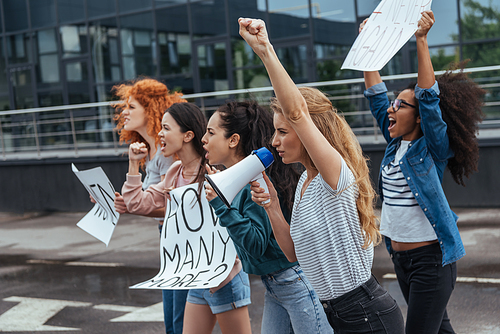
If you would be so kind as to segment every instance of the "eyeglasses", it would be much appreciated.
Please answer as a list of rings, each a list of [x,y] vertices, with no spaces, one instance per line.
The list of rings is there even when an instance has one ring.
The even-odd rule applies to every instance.
[[[415,108],[416,108],[416,106],[408,103],[400,99],[395,99],[394,101],[390,102],[390,106],[393,108],[394,112],[396,112],[400,109],[401,105],[402,104]]]

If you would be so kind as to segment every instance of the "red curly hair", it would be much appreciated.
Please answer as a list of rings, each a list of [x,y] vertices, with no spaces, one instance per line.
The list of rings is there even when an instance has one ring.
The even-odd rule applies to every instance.
[[[124,129],[124,119],[121,113],[127,106],[129,97],[133,96],[141,105],[144,108],[147,120],[147,134],[156,139],[154,144],[158,147],[159,141],[158,133],[161,129],[161,121],[164,113],[172,104],[180,102],[188,102],[182,98],[182,94],[177,92],[171,94],[166,85],[154,79],[148,78],[140,78],[127,83],[113,86],[112,91],[121,101],[112,105],[116,111],[114,119],[117,123],[116,129],[120,137],[120,144],[124,143],[129,144],[135,142],[140,142],[145,143],[149,150],[150,148],[148,143],[137,131],[129,131]],[[145,159],[142,160],[141,166],[145,164]]]

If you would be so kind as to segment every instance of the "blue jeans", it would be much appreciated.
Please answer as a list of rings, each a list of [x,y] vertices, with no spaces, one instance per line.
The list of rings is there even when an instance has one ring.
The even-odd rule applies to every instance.
[[[397,252],[393,251],[391,255],[400,287],[408,306],[407,314],[406,333],[411,334],[423,333],[434,334],[455,333],[452,327],[446,311],[447,304],[455,285],[457,274],[456,262],[442,266],[442,255],[439,243],[429,245],[406,251]]]
[[[404,320],[401,311],[396,302],[384,288],[378,283],[376,279],[372,276],[369,280],[353,290],[346,293],[339,297],[329,300],[321,301],[327,315],[328,319],[336,334],[366,333],[375,334],[404,334]]]
[[[166,334],[182,334],[183,328],[183,324],[184,312],[186,301],[187,295],[189,290],[162,290],[163,307],[164,315],[164,325],[165,323]],[[162,225],[159,223],[158,228],[161,235],[162,229]]]
[[[303,334],[333,333],[332,329],[329,325],[324,312],[321,308],[319,299],[303,272],[299,264],[267,275],[260,276],[266,288],[261,334],[288,334],[292,333]]]
[[[167,334],[182,334],[183,328],[183,324],[184,312],[186,301],[187,295],[189,290],[162,290],[163,303],[164,315],[164,321]]]

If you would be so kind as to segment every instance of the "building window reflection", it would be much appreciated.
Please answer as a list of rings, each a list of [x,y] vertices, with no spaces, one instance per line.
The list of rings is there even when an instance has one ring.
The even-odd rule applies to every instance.
[[[211,36],[223,35],[227,33],[226,24],[225,4],[223,0],[211,0],[209,1],[191,1],[190,5],[192,18],[192,27],[193,33],[195,39]],[[208,21],[207,18],[211,18]]]
[[[60,32],[62,44],[63,58],[66,58],[84,55],[87,51],[87,28],[83,25],[81,26],[64,26],[60,27]]]
[[[55,4],[54,0],[33,0],[29,1],[30,7],[31,28],[40,28],[50,26],[54,26],[56,22],[56,11]]]
[[[60,81],[58,56],[57,51],[57,45],[55,29],[39,30],[36,35],[37,43],[38,65],[37,63],[38,82],[45,84],[57,83]]]
[[[270,33],[273,38],[282,38],[294,36],[298,36],[310,34],[309,13],[309,0],[268,0],[269,21],[268,25],[270,28]]]
[[[11,64],[22,63],[26,63],[31,62],[32,56],[31,45],[29,36],[26,32],[25,34],[10,35],[7,39],[7,53],[8,63]]]
[[[28,29],[28,13],[26,3],[26,1],[12,0],[3,0],[3,12],[9,15],[3,15],[5,23],[5,31],[10,32]]]
[[[89,31],[91,50],[91,56],[93,76],[96,83],[113,82],[117,82],[121,80],[121,69],[118,45],[118,30],[114,19],[92,22],[89,27]],[[99,87],[97,97],[97,101],[106,101],[107,95],[103,90],[104,86],[100,85]]]
[[[84,0],[57,0],[58,8],[58,14],[60,23],[67,23],[86,19],[85,18],[85,13]]]
[[[119,11],[123,13],[124,12],[128,12],[136,10],[140,10],[149,9],[152,7],[152,0],[119,0],[118,4],[119,6]]]
[[[146,13],[124,16],[120,18],[121,25],[120,36],[122,56],[123,72],[125,80],[133,79],[141,75],[151,76],[156,75],[157,60],[156,55],[156,41],[153,33],[152,16],[151,12]]]
[[[269,82],[261,61],[239,36],[237,18],[242,16],[261,18],[265,20],[280,60],[296,82],[332,80],[360,77],[362,73],[339,69],[357,36],[359,22],[371,14],[381,0],[249,0],[1,0],[4,31],[0,33],[3,43],[5,59],[0,60],[0,73],[7,73],[0,80],[0,99],[12,101],[13,107],[49,105],[81,101],[104,101],[111,98],[107,90],[119,81],[136,78],[142,75],[156,77],[166,83],[170,89],[196,92],[268,86]],[[446,69],[449,62],[471,57],[470,67],[500,64],[500,6],[489,0],[455,0],[450,2],[435,1],[432,7],[439,19],[434,27],[439,33],[430,34],[428,40],[435,69]],[[383,69],[382,74],[398,74],[416,71],[415,43],[413,38]],[[349,86],[338,90],[352,90]]]
[[[87,10],[89,19],[90,18],[92,18],[114,14],[116,13],[116,9],[115,0],[86,0],[87,4]]]

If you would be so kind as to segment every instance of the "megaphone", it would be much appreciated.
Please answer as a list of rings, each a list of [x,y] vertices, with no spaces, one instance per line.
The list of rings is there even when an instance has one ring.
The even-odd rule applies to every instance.
[[[224,171],[210,175],[206,174],[205,177],[208,182],[212,187],[224,204],[229,208],[231,203],[234,198],[246,184],[252,181],[258,181],[261,187],[265,189],[266,192],[269,192],[267,186],[263,178],[261,173],[274,162],[274,158],[271,152],[267,148],[263,147],[261,149],[255,150],[247,157]],[[268,199],[265,203],[270,201]]]

